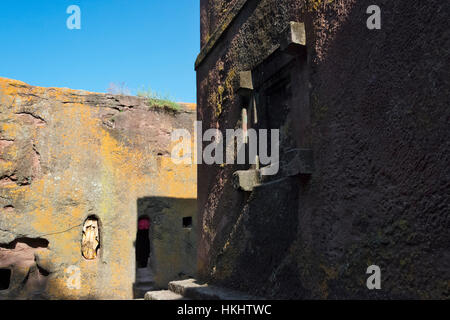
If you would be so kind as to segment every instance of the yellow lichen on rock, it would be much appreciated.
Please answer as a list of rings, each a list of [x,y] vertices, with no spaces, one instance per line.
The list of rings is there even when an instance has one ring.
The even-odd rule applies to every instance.
[[[44,264],[50,269],[44,295],[49,299],[70,298],[126,299],[133,297],[133,285],[135,278],[134,246],[137,218],[137,200],[142,197],[157,196],[181,198],[196,198],[196,168],[192,165],[175,165],[170,158],[170,130],[184,127],[192,131],[195,118],[195,105],[183,104],[184,112],[175,114],[148,108],[143,100],[133,97],[111,96],[67,89],[33,87],[19,81],[0,78],[0,142],[0,159],[0,207],[15,208],[10,214],[0,216],[1,229],[0,244],[8,243],[25,234],[27,238],[43,238],[48,240],[51,254]],[[89,216],[98,217],[100,245],[96,259],[88,260],[81,254],[83,224]],[[15,289],[24,278],[17,277],[11,283]],[[107,126],[113,117],[114,126]],[[79,286],[70,285],[75,281]]]

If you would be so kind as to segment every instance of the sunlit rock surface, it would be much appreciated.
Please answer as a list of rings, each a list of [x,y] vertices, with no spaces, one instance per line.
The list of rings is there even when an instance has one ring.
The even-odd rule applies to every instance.
[[[0,292],[0,298],[61,298],[118,299],[133,298],[133,284],[135,280],[135,241],[139,198],[171,198],[196,199],[196,166],[173,164],[170,158],[170,134],[173,129],[184,128],[192,131],[195,117],[195,105],[183,103],[180,111],[152,107],[142,98],[95,93],[59,88],[34,87],[19,81],[0,78],[0,269],[12,269],[9,288]],[[81,248],[83,224],[89,216],[98,219],[100,246],[93,260],[83,258]],[[166,246],[175,256],[180,244],[168,235]],[[21,246],[26,249],[19,257],[17,251]],[[34,281],[28,286],[29,278]]]

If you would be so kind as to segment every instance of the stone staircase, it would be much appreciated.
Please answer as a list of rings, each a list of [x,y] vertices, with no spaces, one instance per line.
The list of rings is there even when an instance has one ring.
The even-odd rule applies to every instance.
[[[188,280],[174,281],[170,282],[168,286],[168,290],[150,291],[145,294],[144,300],[260,300],[260,299],[237,291],[200,283],[194,279],[186,279]]]

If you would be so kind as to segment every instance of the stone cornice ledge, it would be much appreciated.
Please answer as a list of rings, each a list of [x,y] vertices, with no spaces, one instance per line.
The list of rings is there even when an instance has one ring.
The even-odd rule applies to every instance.
[[[208,55],[215,46],[223,34],[228,28],[242,9],[248,0],[238,0],[236,4],[232,7],[230,11],[225,17],[223,21],[216,29],[211,36],[207,42],[205,46],[203,46],[196,60],[195,65],[195,70],[197,70],[200,65]]]

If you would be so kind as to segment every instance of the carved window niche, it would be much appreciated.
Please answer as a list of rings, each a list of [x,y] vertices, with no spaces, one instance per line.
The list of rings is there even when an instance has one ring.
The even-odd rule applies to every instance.
[[[254,163],[256,164],[245,170],[239,170],[234,173],[233,185],[237,189],[251,192],[256,187],[271,181],[282,181],[286,178],[301,175],[311,175],[313,171],[313,159],[311,147],[309,87],[309,72],[307,58],[305,24],[298,22],[289,22],[279,38],[279,48],[270,54],[251,70],[242,71],[239,73],[240,81],[237,92],[241,97],[242,114],[241,119],[245,140],[250,129],[267,129],[268,150],[271,150],[271,129],[278,129],[280,134],[279,147],[279,161],[280,169],[276,176],[267,176],[263,174],[264,166],[260,169],[259,164],[261,153],[259,147]]]
[[[11,270],[9,269],[0,269],[0,291],[7,290],[8,290],[10,286],[11,276]]]
[[[82,233],[82,238],[81,249],[83,257],[88,260],[95,260],[98,255],[100,247],[99,226],[99,222],[98,218],[92,216],[88,217],[84,223]]]

